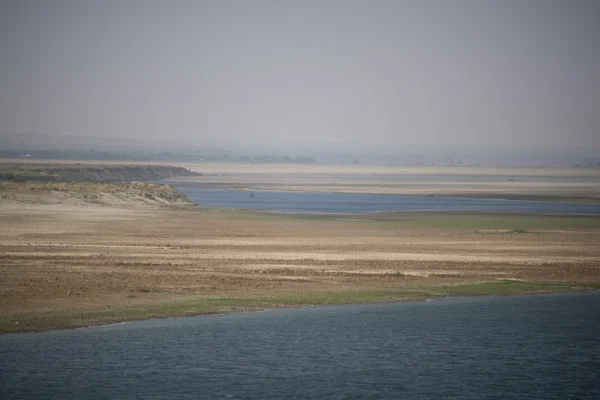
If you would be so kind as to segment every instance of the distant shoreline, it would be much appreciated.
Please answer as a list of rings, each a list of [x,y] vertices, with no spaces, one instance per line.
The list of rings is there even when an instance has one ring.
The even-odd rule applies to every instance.
[[[371,194],[397,196],[432,197],[451,197],[466,198],[489,199],[514,200],[550,202],[571,203],[600,203],[600,198],[580,197],[573,197],[558,195],[530,195],[511,193],[504,194],[498,193],[462,193],[458,192],[452,193],[444,193],[436,195],[422,193],[415,193],[409,191],[405,193],[401,191],[393,193],[386,192],[364,191],[354,189],[330,191],[325,189],[293,188],[295,189],[277,188],[272,189],[261,187],[252,188],[248,187],[241,187],[227,184],[209,183],[204,187],[251,192],[255,192],[308,193],[327,193],[362,194]],[[184,177],[182,180],[174,179],[165,179],[164,182],[175,186],[193,186],[192,182],[186,181]]]

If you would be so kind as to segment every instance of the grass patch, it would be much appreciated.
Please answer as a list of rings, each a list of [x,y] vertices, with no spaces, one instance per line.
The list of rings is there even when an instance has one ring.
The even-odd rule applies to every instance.
[[[229,219],[280,223],[293,222],[304,222],[308,223],[323,222],[354,226],[358,224],[373,225],[380,227],[417,229],[418,228],[426,228],[469,230],[500,230],[515,233],[526,233],[537,230],[570,229],[579,229],[583,228],[594,229],[600,228],[600,216],[566,215],[544,215],[501,213],[419,212],[410,212],[340,215],[314,214],[276,214],[257,211],[235,210],[224,210],[220,209],[221,216]]]
[[[550,283],[511,281],[498,281],[473,284],[453,285],[382,290],[334,292],[312,292],[296,293],[271,296],[218,298],[194,297],[152,305],[133,305],[84,310],[67,311],[39,314],[26,314],[15,316],[0,316],[0,333],[15,332],[42,331],[105,324],[131,320],[237,312],[253,311],[268,308],[292,307],[312,305],[330,305],[405,301],[444,296],[507,295],[515,295],[535,293],[563,292],[584,287],[567,283]],[[596,287],[600,285],[590,285]]]
[[[572,216],[505,214],[437,214],[431,213],[425,214],[390,217],[390,222],[399,225],[404,225],[417,227],[461,229],[506,230],[512,231],[517,230],[519,231],[514,233],[522,233],[533,230],[559,229],[580,228],[600,228],[600,217],[596,216]],[[520,227],[515,230],[515,226]]]
[[[515,295],[533,293],[563,292],[571,290],[575,287],[582,287],[582,285],[562,283],[531,282],[507,280],[506,281],[488,282],[473,284],[465,284],[453,286],[451,285],[444,286],[434,289],[433,292],[439,295],[454,296],[498,295]]]

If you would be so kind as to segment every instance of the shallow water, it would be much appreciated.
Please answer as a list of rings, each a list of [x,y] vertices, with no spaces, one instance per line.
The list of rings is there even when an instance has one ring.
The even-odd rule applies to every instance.
[[[38,334],[13,334],[0,336],[0,392],[2,398],[113,399],[119,398],[162,399],[232,398],[237,399],[328,398],[484,399],[600,399],[600,292],[510,297],[455,298],[409,303],[318,307],[202,317],[156,320]]]
[[[481,198],[439,197],[346,193],[281,192],[262,191],[254,192],[235,190],[230,190],[191,184],[180,184],[173,182],[176,187],[187,195],[196,203],[201,206],[208,207],[254,209],[289,212],[338,213],[382,212],[405,211],[495,211],[564,214],[600,214],[600,203],[568,203]]]

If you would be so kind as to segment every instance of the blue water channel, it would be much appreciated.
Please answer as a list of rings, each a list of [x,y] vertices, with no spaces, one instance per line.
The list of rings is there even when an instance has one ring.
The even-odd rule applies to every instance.
[[[232,190],[187,183],[183,184],[171,182],[180,190],[186,194],[198,205],[204,207],[251,209],[266,210],[279,212],[322,213],[339,213],[343,214],[406,211],[479,211],[563,214],[600,215],[600,203],[585,203],[511,200],[491,198],[440,197],[376,194],[291,192]]]

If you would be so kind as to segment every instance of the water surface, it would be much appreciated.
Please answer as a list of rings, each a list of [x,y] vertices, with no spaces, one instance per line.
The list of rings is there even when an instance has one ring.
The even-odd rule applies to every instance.
[[[409,211],[473,211],[518,212],[560,214],[572,214],[593,215],[600,214],[600,203],[577,203],[513,200],[486,198],[437,197],[377,194],[339,193],[294,192],[258,191],[231,190],[187,183],[171,182],[180,190],[186,194],[198,205],[206,207],[253,209],[289,212],[332,213],[355,213]]]
[[[454,399],[600,399],[600,292],[510,297],[455,298],[411,303],[316,307],[202,317],[156,320],[38,334],[12,334],[0,336],[0,393],[7,399],[51,398],[62,399],[177,399],[220,398],[243,399],[329,398]]]

